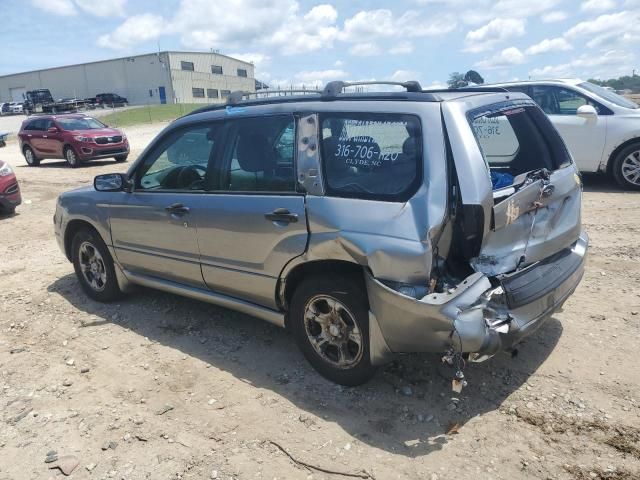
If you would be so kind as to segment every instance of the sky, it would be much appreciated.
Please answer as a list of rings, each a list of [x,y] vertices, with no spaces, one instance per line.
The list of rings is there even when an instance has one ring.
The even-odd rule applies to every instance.
[[[331,80],[418,80],[425,86],[443,86],[451,72],[475,69],[489,82],[547,78],[570,77],[608,79],[640,71],[640,0],[350,0],[53,0],[0,0],[2,19],[0,23],[0,75],[163,50],[216,51],[252,62],[256,67],[256,78],[272,86],[319,85]]]

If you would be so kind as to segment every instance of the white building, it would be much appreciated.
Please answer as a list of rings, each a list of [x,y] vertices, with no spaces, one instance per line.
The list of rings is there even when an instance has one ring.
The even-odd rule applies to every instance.
[[[127,98],[130,104],[191,103],[210,103],[225,102],[224,97],[231,91],[239,90],[251,92],[255,91],[254,65],[250,63],[216,53],[166,51],[155,53],[126,57],[0,76],[0,101],[22,101],[24,91],[48,88],[54,98],[88,98],[100,93],[115,93]]]

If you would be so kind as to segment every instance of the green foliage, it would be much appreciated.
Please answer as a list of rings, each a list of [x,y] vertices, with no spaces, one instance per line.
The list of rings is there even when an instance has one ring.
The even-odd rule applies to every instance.
[[[457,72],[452,72],[449,76],[447,83],[450,89],[462,88],[467,86],[471,83],[478,84],[484,84],[484,79],[478,72],[474,70],[469,70],[464,74]]]
[[[590,82],[602,86],[607,86],[612,88],[616,90],[630,90],[635,93],[640,92],[640,75],[634,75],[632,76],[623,76],[616,79],[603,80],[591,79],[587,80]]]
[[[129,126],[148,123],[171,121],[190,112],[199,107],[205,106],[205,104],[166,104],[162,105],[151,105],[121,109],[115,109],[112,113],[99,117],[99,120],[111,126],[118,127]]]

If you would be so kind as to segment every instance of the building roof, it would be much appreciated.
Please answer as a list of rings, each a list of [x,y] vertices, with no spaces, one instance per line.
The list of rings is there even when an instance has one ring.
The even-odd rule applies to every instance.
[[[146,53],[106,59],[64,65],[33,70],[0,75],[0,79],[3,78],[18,75],[34,73],[73,67],[102,63],[121,60],[132,59],[153,55],[158,56],[162,54],[185,54],[192,55],[197,54],[218,56],[228,58],[247,65],[253,65],[252,63],[219,53],[213,52],[191,51],[166,50],[162,51]]]

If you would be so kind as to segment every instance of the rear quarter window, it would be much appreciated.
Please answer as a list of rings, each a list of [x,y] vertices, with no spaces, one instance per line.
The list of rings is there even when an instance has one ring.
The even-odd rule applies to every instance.
[[[400,114],[356,113],[333,113],[320,115],[322,134],[321,152],[326,191],[328,195],[332,196],[393,201],[406,201],[414,194],[420,183],[422,172],[422,138],[420,121],[417,116]]]

